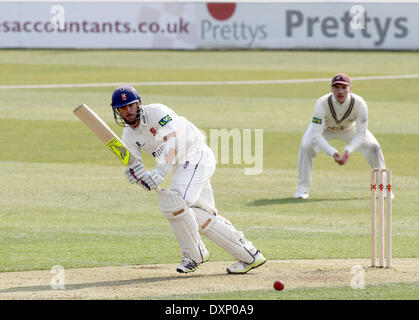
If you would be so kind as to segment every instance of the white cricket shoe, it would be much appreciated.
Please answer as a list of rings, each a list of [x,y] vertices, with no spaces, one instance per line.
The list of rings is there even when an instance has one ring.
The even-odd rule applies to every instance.
[[[309,193],[307,192],[301,191],[297,191],[294,196],[295,199],[308,199],[309,197]]]
[[[198,268],[201,263],[197,263],[193,260],[189,258],[185,257],[184,257],[179,265],[177,266],[176,271],[180,273],[188,273],[193,272],[198,269]],[[207,251],[202,263],[206,262],[210,259],[210,255],[208,251]]]
[[[253,263],[249,264],[245,262],[241,261],[239,261],[230,266],[226,269],[227,273],[232,274],[244,274],[248,272],[250,270],[258,267],[264,264],[267,260],[258,249],[255,256],[253,257],[255,258]]]

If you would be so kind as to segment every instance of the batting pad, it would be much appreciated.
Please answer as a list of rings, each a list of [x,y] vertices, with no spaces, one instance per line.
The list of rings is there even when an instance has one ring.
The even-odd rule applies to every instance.
[[[254,262],[254,256],[257,251],[253,244],[246,240],[242,232],[236,230],[229,220],[224,218],[219,215],[215,215],[194,206],[192,209],[196,217],[200,232],[228,252],[234,257],[240,261],[250,264]]]
[[[180,197],[177,193],[162,188],[159,192],[159,200],[160,208],[163,214],[167,219],[180,246],[183,256],[193,260],[197,263],[202,263],[204,258],[207,254],[207,250],[200,237],[196,220],[191,209],[187,205],[186,201]]]

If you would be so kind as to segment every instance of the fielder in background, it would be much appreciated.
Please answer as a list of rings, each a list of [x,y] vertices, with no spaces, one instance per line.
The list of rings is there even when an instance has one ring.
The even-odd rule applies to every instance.
[[[294,197],[305,199],[309,198],[313,160],[317,155],[320,149],[332,157],[340,165],[344,165],[349,159],[351,154],[356,150],[360,152],[368,162],[371,168],[378,168],[382,169],[386,168],[383,154],[380,146],[377,140],[371,132],[367,129],[368,121],[368,112],[367,105],[362,97],[351,92],[352,88],[352,83],[350,77],[343,73],[339,73],[332,78],[331,85],[332,92],[325,95],[318,99],[314,109],[312,121],[303,136],[298,156],[298,171],[299,177],[297,189]],[[345,141],[347,145],[344,149],[342,155],[332,146],[327,141],[337,139]]]
[[[210,178],[214,173],[216,165],[214,154],[205,141],[205,137],[197,127],[185,118],[176,114],[173,110],[162,104],[142,105],[141,97],[132,86],[123,86],[118,88],[113,92],[111,105],[113,110],[116,123],[124,127],[122,135],[122,140],[134,154],[137,159],[131,166],[126,169],[125,174],[130,183],[138,184],[148,191],[155,189],[159,189],[159,200],[160,208],[164,216],[168,221],[180,246],[182,259],[176,270],[181,273],[187,273],[195,271],[200,264],[209,260],[210,255],[201,239],[200,233],[206,236],[228,252],[238,261],[226,269],[228,273],[237,274],[243,274],[254,268],[261,266],[267,260],[260,251],[238,231],[234,227],[229,221],[218,214],[215,205]],[[140,154],[142,150],[152,154],[157,161],[155,168],[149,171],[145,170]],[[170,170],[173,173],[169,189],[160,189],[159,185],[165,178]]]

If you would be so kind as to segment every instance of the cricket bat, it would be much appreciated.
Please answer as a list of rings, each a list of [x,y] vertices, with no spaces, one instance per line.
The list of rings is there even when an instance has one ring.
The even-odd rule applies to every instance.
[[[106,145],[106,147],[110,150],[121,160],[124,165],[128,166],[132,164],[136,159],[135,157],[125,144],[123,142],[103,120],[92,110],[85,104],[82,104],[74,109],[73,113]],[[157,193],[161,188],[158,186],[154,189]]]
[[[110,150],[121,160],[124,165],[128,166],[132,164],[136,159],[134,155],[130,151],[126,145],[123,142],[103,120],[91,109],[85,104],[82,104],[75,108],[73,112],[105,145]]]

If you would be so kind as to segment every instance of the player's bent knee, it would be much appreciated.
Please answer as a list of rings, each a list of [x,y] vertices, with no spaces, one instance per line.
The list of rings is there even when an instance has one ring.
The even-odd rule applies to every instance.
[[[193,212],[194,212],[199,229],[199,233],[206,234],[212,227],[216,222],[218,217],[214,214],[200,208],[196,207],[192,207]]]
[[[179,218],[179,216],[185,212],[188,208],[186,201],[182,198],[176,192],[169,190],[163,189],[159,191],[159,203],[161,211],[166,218],[170,219],[174,219]]]
[[[308,141],[306,141],[302,142],[300,147],[302,151],[304,151],[309,152],[312,148],[312,141],[310,140]]]
[[[372,147],[372,152],[375,154],[379,154],[381,152],[381,148],[379,144],[374,144]]]
[[[233,226],[230,221],[220,216],[206,211],[200,208],[193,207],[192,209],[195,215],[198,224],[199,232],[207,237],[219,245],[239,260],[248,263],[253,263],[254,257],[252,253],[255,249],[252,243],[246,240],[242,232],[236,230]]]
[[[300,152],[312,154],[316,153],[315,152],[315,147],[316,143],[314,139],[310,138],[306,138],[308,139],[303,139],[300,146]]]
[[[159,191],[159,202],[161,211],[168,221],[180,246],[183,256],[191,259],[197,263],[203,262],[207,251],[200,238],[197,222],[191,208],[189,208],[185,200],[184,200],[175,192],[163,189]]]
[[[377,143],[371,143],[373,144],[369,144],[368,147],[367,146],[369,152],[372,156],[376,156],[380,154],[381,152],[381,148],[379,144]]]

